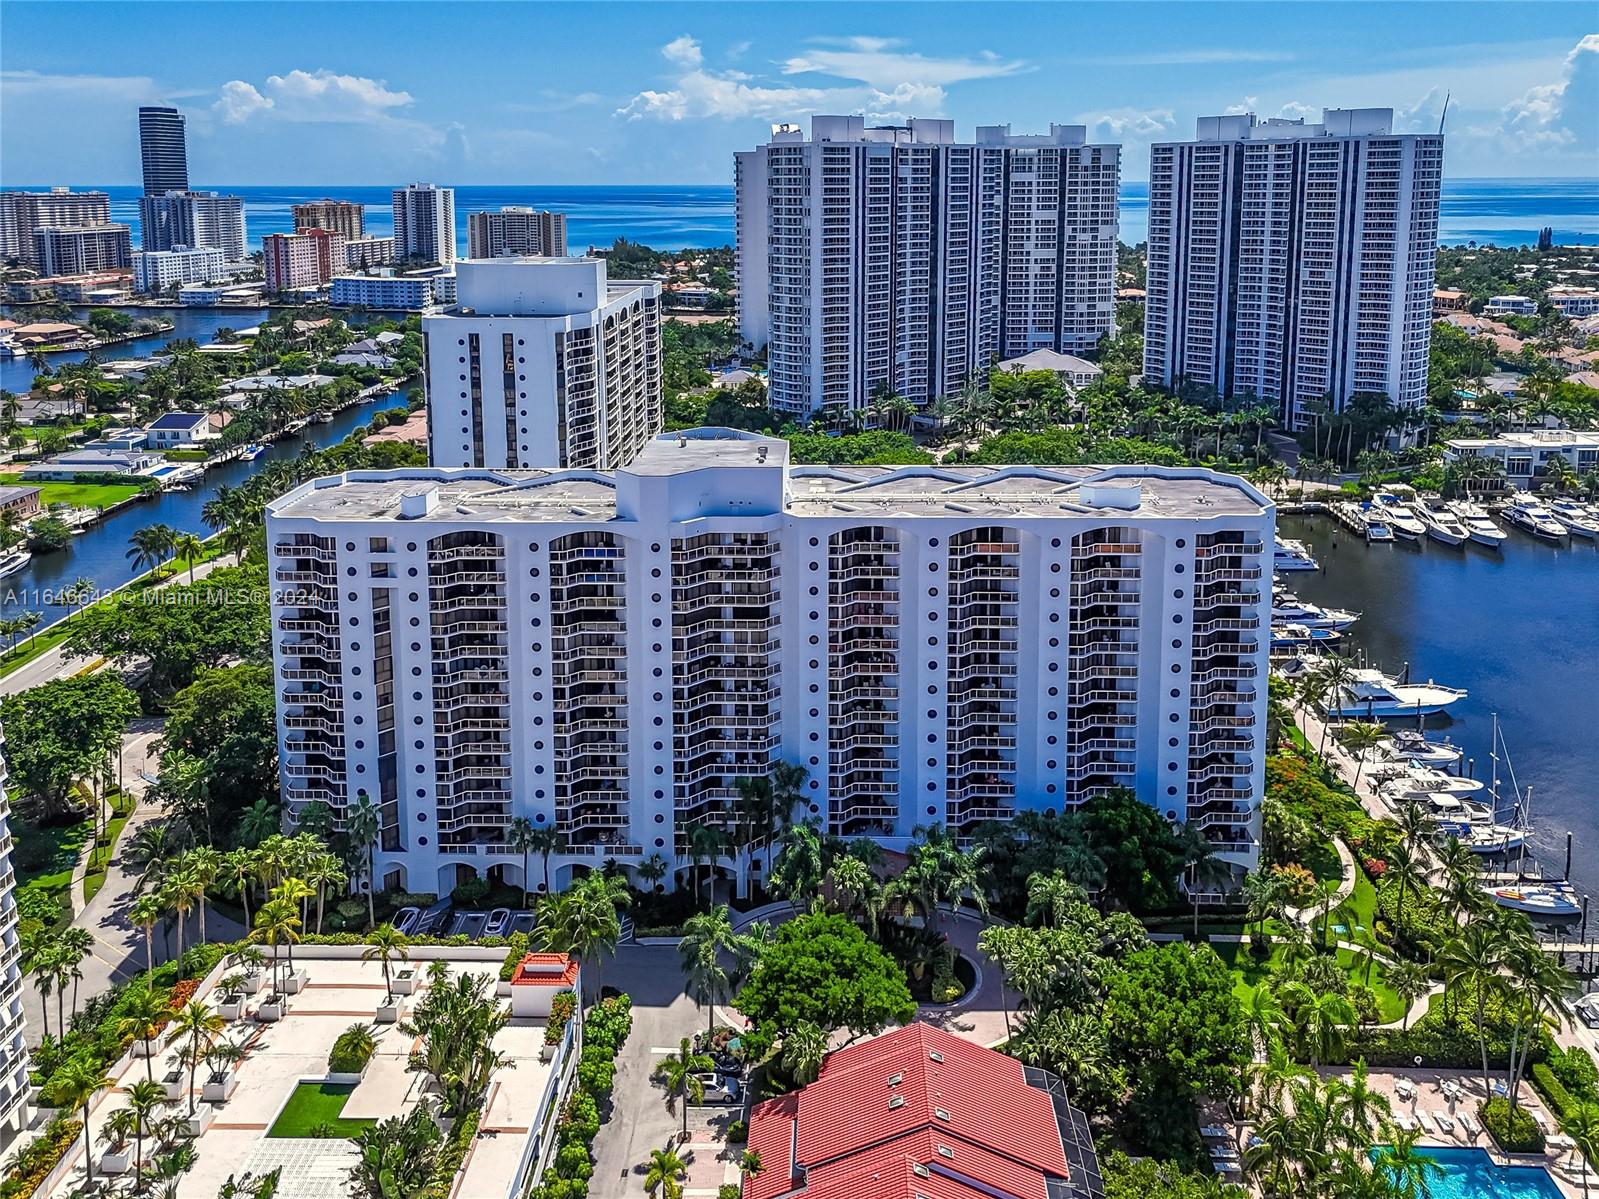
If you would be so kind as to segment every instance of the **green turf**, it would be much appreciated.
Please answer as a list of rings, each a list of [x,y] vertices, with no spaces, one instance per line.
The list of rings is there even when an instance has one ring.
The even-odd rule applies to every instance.
[[[1219,943],[1212,946],[1234,973],[1234,992],[1242,1003],[1247,1006],[1255,990],[1269,979],[1282,964],[1282,947],[1274,944],[1271,956],[1262,960],[1249,953],[1246,945],[1241,943]],[[1405,1012],[1399,997],[1386,985],[1383,961],[1379,958],[1373,962],[1368,984],[1378,998],[1381,1022],[1387,1023],[1399,1020]],[[1340,948],[1337,952],[1338,963],[1344,969],[1352,984],[1366,981],[1364,955]]]
[[[18,879],[18,891],[42,893],[56,900],[60,909],[60,917],[53,927],[62,929],[70,922],[72,913],[70,891],[72,876],[81,851],[93,833],[92,823],[87,819],[75,824],[42,826],[14,812],[10,824],[15,843],[13,859]]]
[[[41,490],[40,503],[46,508],[57,503],[64,503],[76,508],[102,508],[121,502],[138,493],[140,487],[130,484],[83,484],[72,482],[34,481],[23,480],[21,473],[0,472],[0,485],[38,486]]]
[[[339,1116],[354,1089],[354,1084],[307,1083],[297,1085],[287,1103],[267,1133],[270,1138],[306,1138],[312,1136],[312,1130],[325,1125],[330,1125],[336,1138],[353,1137],[376,1125],[376,1120],[344,1120]]]

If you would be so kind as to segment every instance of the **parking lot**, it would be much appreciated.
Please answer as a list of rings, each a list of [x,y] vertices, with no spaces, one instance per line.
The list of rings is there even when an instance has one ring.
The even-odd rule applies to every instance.
[[[526,934],[532,931],[536,923],[536,913],[526,909],[497,908],[487,911],[455,910],[446,902],[424,909],[408,907],[396,912],[392,922],[399,931],[407,935],[465,936],[473,941],[488,937],[508,937],[518,932]]]

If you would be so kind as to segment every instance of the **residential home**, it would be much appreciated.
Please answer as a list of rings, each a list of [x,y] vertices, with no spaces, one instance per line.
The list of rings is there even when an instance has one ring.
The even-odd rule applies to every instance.
[[[143,451],[102,450],[84,447],[59,454],[26,467],[21,476],[24,481],[71,481],[79,475],[124,475],[147,474],[165,460],[159,455]]]
[[[210,427],[209,414],[204,412],[170,412],[163,415],[146,427],[147,444],[150,449],[157,450],[185,449],[192,448],[215,437]]]
[[[41,510],[40,495],[42,490],[38,487],[20,486],[0,486],[0,513],[9,513],[18,521],[26,521],[39,514]]]
[[[1045,348],[1040,348],[1023,355],[999,362],[999,369],[1014,374],[1039,371],[1047,371],[1055,374],[1065,386],[1074,391],[1097,381],[1103,377],[1103,370],[1093,363],[1073,355],[1061,353]]]

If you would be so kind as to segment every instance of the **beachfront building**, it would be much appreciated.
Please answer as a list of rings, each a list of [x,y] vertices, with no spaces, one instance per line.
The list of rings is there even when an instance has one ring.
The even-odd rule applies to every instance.
[[[266,288],[269,292],[285,292],[297,289],[322,287],[345,269],[345,244],[342,235],[319,228],[313,228],[292,234],[270,234],[262,239],[264,273]]]
[[[146,195],[140,202],[142,248],[148,251],[168,250],[178,245],[221,249],[229,263],[246,259],[246,230],[242,197],[211,192],[174,191],[158,195]]]
[[[392,190],[393,224],[396,254],[399,259],[450,264],[457,258],[453,189],[419,183]]]
[[[165,251],[143,251],[132,254],[135,287],[141,293],[149,294],[162,292],[171,287],[194,283],[207,283],[225,280],[231,277],[224,252],[214,247],[192,247],[180,245]]]
[[[1144,369],[1146,381],[1166,387],[1199,384],[1225,397],[1252,396],[1278,406],[1284,427],[1300,430],[1313,422],[1329,396],[1336,411],[1358,393],[1381,394],[1400,407],[1421,407],[1426,395],[1443,148],[1442,135],[1393,134],[1391,109],[1326,109],[1320,123],[1245,114],[1199,118],[1194,140],[1152,146]]]
[[[30,1058],[26,1044],[18,931],[19,916],[15,895],[15,869],[13,861],[13,843],[9,828],[9,806],[3,735],[0,738],[0,1146],[7,1145],[25,1126],[29,1117],[28,1103]],[[7,492],[31,489],[7,488]]]
[[[55,187],[46,192],[0,191],[0,260],[14,260],[36,269],[34,231],[41,228],[83,228],[110,224],[109,194],[102,191],[74,192],[64,187]]]
[[[608,468],[626,464],[663,424],[660,284],[608,280],[605,261],[597,258],[502,258],[463,260],[456,265],[456,306],[424,319],[431,463],[442,466],[534,467],[547,466]]]
[[[469,258],[487,258],[509,256],[567,257],[566,217],[564,213],[508,205],[496,211],[481,211],[468,214]]]
[[[143,188],[145,196],[158,196],[173,192],[185,192],[190,188],[186,150],[186,118],[177,108],[165,106],[143,106],[138,109],[138,120]]]
[[[391,236],[375,236],[344,240],[344,269],[359,271],[393,264],[396,257],[395,239]]]
[[[1237,867],[1256,863],[1264,763],[1272,504],[1241,477],[1194,468],[790,466],[787,442],[723,429],[661,434],[617,471],[418,468],[320,478],[282,496],[267,511],[284,804],[291,817],[316,800],[342,813],[365,792],[383,811],[376,875],[383,884],[441,893],[475,875],[521,882],[521,856],[507,840],[517,816],[564,836],[550,863],[555,886],[611,857],[631,868],[657,852],[685,871],[688,830],[703,822],[731,830],[740,780],[766,775],[778,762],[803,766],[799,813],[835,835],[904,848],[917,825],[943,824],[959,835],[1027,809],[1057,811],[1127,786],[1172,820],[1191,822]]]
[[[772,407],[795,415],[864,408],[886,390],[922,405],[959,390],[971,375],[985,375],[992,361],[1042,349],[1081,354],[1113,329],[1120,147],[1088,143],[1084,126],[1052,125],[1047,135],[1013,135],[1008,126],[979,127],[972,142],[957,141],[953,121],[911,119],[900,125],[869,127],[861,116],[813,116],[809,139],[797,124],[774,125],[768,144],[735,155],[739,322],[743,338],[768,351]]]
[[[42,276],[73,276],[125,269],[131,266],[132,258],[130,226],[118,223],[105,223],[87,226],[65,227],[48,226],[32,230],[32,263]]]
[[[388,270],[378,274],[338,275],[333,278],[330,289],[330,303],[335,307],[348,307],[395,311],[426,311],[445,301],[441,293],[446,278],[453,283],[453,275],[437,276],[417,274],[397,275]]]
[[[294,204],[292,210],[295,233],[318,229],[337,233],[347,241],[364,238],[364,206],[359,202],[328,199]]]

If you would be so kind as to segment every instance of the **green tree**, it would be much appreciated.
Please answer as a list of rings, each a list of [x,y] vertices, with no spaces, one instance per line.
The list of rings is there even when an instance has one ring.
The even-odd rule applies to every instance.
[[[584,965],[585,975],[592,965],[595,993],[599,992],[602,957],[613,955],[620,936],[619,908],[631,902],[625,880],[600,873],[587,876],[562,893],[544,897],[539,904],[539,922],[531,936],[546,950],[571,954]]]
[[[180,1044],[181,1059],[189,1068],[189,1116],[194,1116],[196,1108],[195,1083],[197,1067],[225,1026],[223,1018],[199,1000],[191,1000],[176,1012],[168,1026],[170,1044]]]
[[[658,1061],[652,1076],[662,1083],[665,1089],[668,1111],[680,1108],[683,1122],[682,1139],[688,1140],[687,1109],[690,1104],[701,1104],[704,1099],[704,1086],[697,1074],[715,1071],[715,1062],[710,1056],[692,1050],[689,1038],[683,1037],[679,1050]]]
[[[665,1148],[652,1150],[645,1172],[644,1185],[647,1193],[653,1199],[659,1190],[661,1199],[682,1199],[684,1191],[683,1182],[687,1173],[687,1165],[669,1145]]]
[[[89,1105],[99,1091],[115,1085],[115,1080],[109,1077],[98,1060],[86,1055],[69,1058],[51,1077],[46,1086],[46,1101],[70,1115],[81,1112],[84,1145],[86,1178],[91,1185],[94,1177]]]
[[[409,960],[409,938],[392,925],[386,923],[371,930],[366,937],[367,944],[362,953],[362,962],[380,960],[386,993],[386,1002],[392,1002],[393,996],[391,973],[391,961],[396,960],[404,962]]]
[[[364,1199],[410,1199],[423,1193],[437,1165],[442,1135],[429,1110],[419,1105],[405,1116],[391,1117],[360,1133],[354,1140],[358,1157],[349,1178],[354,1195]]]
[[[6,754],[12,780],[40,803],[44,820],[58,819],[73,810],[72,785],[75,780],[95,773],[118,744],[128,722],[140,713],[138,697],[111,672],[53,680],[0,701],[0,720],[7,732]]]
[[[369,926],[375,926],[375,894],[377,886],[375,875],[375,851],[381,830],[381,813],[365,790],[359,790],[356,802],[346,815],[346,830],[351,846],[360,856],[363,879],[368,900]]]
[[[735,979],[741,975],[759,950],[755,938],[737,933],[733,930],[728,905],[720,905],[707,912],[696,913],[686,921],[679,949],[690,995],[707,1011],[707,1036],[714,1030],[714,1004],[727,1001],[736,985]]]

